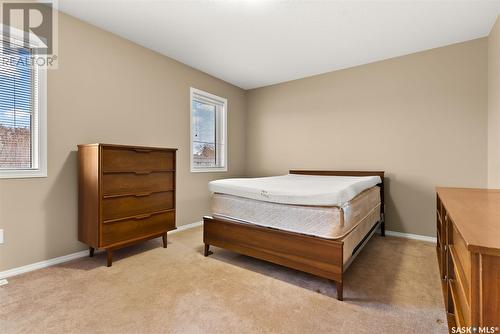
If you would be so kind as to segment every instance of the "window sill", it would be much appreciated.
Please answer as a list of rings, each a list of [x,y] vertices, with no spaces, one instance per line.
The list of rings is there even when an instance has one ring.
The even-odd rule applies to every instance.
[[[191,168],[191,173],[205,173],[222,172],[227,172],[227,167],[215,168]]]
[[[41,170],[0,170],[0,179],[8,179],[29,178],[40,178],[47,177],[47,171]]]

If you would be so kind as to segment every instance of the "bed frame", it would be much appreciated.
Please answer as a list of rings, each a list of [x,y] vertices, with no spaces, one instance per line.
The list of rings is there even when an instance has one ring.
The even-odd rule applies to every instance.
[[[204,216],[203,240],[205,245],[204,250],[205,257],[213,253],[209,249],[210,245],[226,249],[249,256],[271,262],[308,273],[334,281],[337,289],[337,300],[343,300],[343,272],[348,267],[343,265],[343,241],[328,239],[238,222],[233,220],[216,218]],[[381,235],[385,236],[384,205],[384,171],[329,171],[291,170],[289,174],[336,176],[380,176],[382,182],[377,185],[380,189],[381,201],[381,213],[379,222],[365,236],[354,249],[350,262],[359,252],[374,233],[376,227],[380,225]]]

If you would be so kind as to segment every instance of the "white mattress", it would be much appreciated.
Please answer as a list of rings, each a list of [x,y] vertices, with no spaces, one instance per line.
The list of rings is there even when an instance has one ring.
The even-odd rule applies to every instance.
[[[356,177],[340,176],[323,176],[290,174],[282,176],[255,178],[238,178],[217,180],[209,182],[209,190],[213,193],[225,194],[267,202],[286,204],[302,205],[325,206],[336,206],[341,207],[365,190],[373,187],[382,181],[379,176]]]
[[[347,203],[341,208],[334,206],[327,207],[321,206],[308,206],[272,203],[230,195],[214,193],[211,200],[211,214],[215,217],[226,218],[246,223],[330,239],[341,239],[366,220],[373,220],[372,225],[380,218],[380,188],[372,187],[359,195]]]

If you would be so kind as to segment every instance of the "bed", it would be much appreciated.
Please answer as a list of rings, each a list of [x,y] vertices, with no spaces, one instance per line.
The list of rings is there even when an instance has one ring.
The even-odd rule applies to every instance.
[[[381,235],[385,235],[384,208],[384,171],[323,171],[291,170],[289,175],[275,177],[246,179],[232,179],[212,181],[208,186],[212,194],[211,205],[211,216],[204,217],[203,237],[205,246],[204,256],[210,255],[210,245],[222,248],[323,277],[335,282],[337,289],[337,299],[343,300],[343,274],[379,226]]]

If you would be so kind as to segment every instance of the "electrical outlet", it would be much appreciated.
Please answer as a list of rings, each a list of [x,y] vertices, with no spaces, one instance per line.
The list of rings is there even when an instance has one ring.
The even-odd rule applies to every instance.
[[[3,244],[4,242],[4,230],[2,229],[0,229],[0,244]]]

